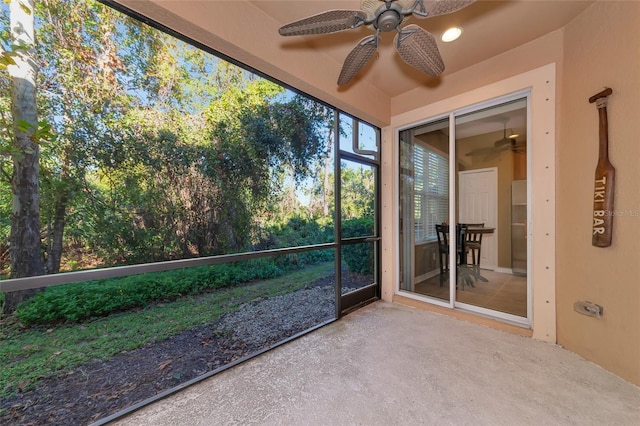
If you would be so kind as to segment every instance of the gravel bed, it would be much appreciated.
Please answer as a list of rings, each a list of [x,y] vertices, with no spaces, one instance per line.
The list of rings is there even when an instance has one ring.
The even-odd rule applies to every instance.
[[[231,332],[230,339],[255,348],[263,348],[327,320],[334,318],[335,312],[335,295],[333,286],[325,286],[304,289],[285,295],[255,300],[242,306],[235,312],[225,316],[217,326]],[[350,292],[351,288],[343,288],[343,293]]]

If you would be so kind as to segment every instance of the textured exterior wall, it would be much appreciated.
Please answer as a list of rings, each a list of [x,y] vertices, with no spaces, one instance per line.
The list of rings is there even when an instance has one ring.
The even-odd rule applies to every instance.
[[[561,77],[563,81],[559,142],[557,148],[558,200],[557,229],[557,303],[558,343],[626,379],[640,386],[640,169],[638,162],[640,155],[640,2],[603,1],[596,3],[566,26],[564,39],[565,67]],[[608,100],[609,156],[616,169],[615,208],[618,215],[614,216],[612,245],[606,249],[591,246],[594,176],[598,155],[598,114],[595,104],[588,103],[588,98],[602,90],[604,86],[612,87],[613,93]],[[575,313],[573,303],[579,300],[586,300],[604,306],[604,316],[598,319]]]

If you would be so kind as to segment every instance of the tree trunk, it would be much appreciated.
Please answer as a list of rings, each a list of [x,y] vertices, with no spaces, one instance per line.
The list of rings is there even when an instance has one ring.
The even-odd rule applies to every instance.
[[[323,185],[322,202],[323,214],[325,217],[329,215],[329,194],[330,178],[332,167],[332,162],[330,154],[331,153],[333,138],[333,131],[330,131],[328,137],[328,141],[327,156],[324,162],[324,178]]]
[[[11,278],[17,278],[42,275],[44,271],[41,246],[39,196],[39,146],[33,141],[38,125],[36,102],[36,82],[37,66],[32,56],[34,43],[34,0],[12,0],[10,6],[10,25],[13,45],[21,46],[16,52],[14,59],[17,64],[7,67],[12,80],[12,112],[14,126],[12,192],[12,208],[10,242],[10,254]],[[22,301],[34,294],[37,290],[20,290],[6,294],[3,310],[4,315],[12,313]]]
[[[54,206],[53,223],[51,232],[49,236],[47,255],[47,274],[53,274],[58,273],[60,269],[61,257],[63,246],[63,237],[66,220],[66,211],[69,198],[68,194],[65,189],[63,192],[56,197]]]

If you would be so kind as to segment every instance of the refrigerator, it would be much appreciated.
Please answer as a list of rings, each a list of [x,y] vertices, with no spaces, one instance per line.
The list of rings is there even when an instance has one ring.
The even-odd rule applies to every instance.
[[[512,182],[511,201],[511,243],[512,271],[514,275],[521,276],[526,276],[527,272],[527,180],[516,180]]]

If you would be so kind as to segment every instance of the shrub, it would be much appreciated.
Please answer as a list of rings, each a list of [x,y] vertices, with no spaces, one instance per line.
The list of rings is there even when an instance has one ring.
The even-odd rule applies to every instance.
[[[260,279],[274,278],[290,270],[335,259],[333,249],[295,253],[244,262],[135,275],[49,287],[18,307],[15,315],[26,325],[48,324],[62,322],[79,322],[94,317],[105,316],[112,313],[142,307],[155,302],[170,301],[189,294],[197,294],[205,291]],[[304,246],[333,241],[333,225],[295,216],[280,225],[273,225],[264,231],[266,235],[261,242],[261,249]],[[371,251],[367,243],[344,248],[345,258],[351,270],[363,273],[371,273]],[[349,221],[345,226],[346,231],[356,236],[370,234],[373,224],[366,220]]]
[[[200,293],[207,290],[225,287],[257,279],[273,278],[282,274],[283,270],[274,263],[264,258],[246,262],[193,268],[128,276],[124,277],[84,282],[47,288],[19,306],[16,312],[17,317],[26,325],[46,324],[60,322],[78,322],[93,317],[105,316],[111,313],[145,306],[153,302],[174,300],[184,295]]]
[[[254,247],[255,250],[264,250],[277,248],[296,247],[326,243],[334,240],[334,230],[332,224],[321,223],[323,219],[309,219],[295,215],[278,224],[272,224],[262,230],[262,234],[260,240]],[[283,268],[299,267],[312,264],[333,260],[333,250],[315,250],[306,252],[298,253],[278,257],[276,263]]]
[[[359,244],[345,245],[342,250],[343,259],[351,271],[367,275],[373,274],[373,245],[370,243],[357,243]],[[367,217],[343,221],[342,226],[342,238],[362,237],[374,234],[374,223],[372,218],[365,218]]]

